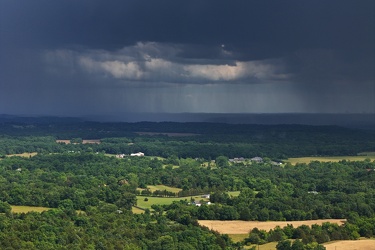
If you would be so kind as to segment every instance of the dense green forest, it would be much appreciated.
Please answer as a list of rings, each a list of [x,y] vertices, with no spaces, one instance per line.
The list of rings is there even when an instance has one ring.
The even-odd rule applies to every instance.
[[[375,151],[374,131],[356,130],[332,126],[317,126],[285,125],[275,126],[198,123],[103,123],[72,121],[57,122],[28,120],[21,122],[0,122],[0,249],[217,249],[240,249],[245,243],[260,244],[278,240],[278,249],[325,249],[320,244],[331,240],[354,239],[375,236],[375,162],[369,159],[362,161],[319,162],[315,161],[308,164],[275,164],[289,157],[318,155],[322,156],[355,155],[362,152]],[[228,237],[198,225],[198,219],[278,221],[325,219],[331,218],[348,219],[343,226],[327,224],[321,226],[296,228],[290,227],[273,229],[269,232],[253,229],[243,242],[235,243]],[[137,205],[137,195],[148,195],[181,197],[181,201],[166,205],[153,205],[151,210],[147,209],[141,214],[132,213],[132,207]],[[17,214],[11,212],[11,205],[43,206],[53,209],[40,213],[33,212]],[[148,192],[147,185],[160,185],[180,188],[181,192]],[[210,194],[210,205],[195,206],[191,195]],[[141,151],[147,156],[116,158],[115,154],[130,154]],[[36,156],[23,157],[8,155],[36,151]],[[100,143],[83,143],[82,139],[100,139]],[[244,157],[244,161],[230,163],[229,158]],[[260,155],[264,160],[257,162],[248,159]],[[238,196],[230,196],[227,191],[241,191]],[[72,144],[58,143],[58,139],[71,140]],[[287,239],[298,239],[292,242]]]
[[[153,123],[149,122],[129,123],[70,122],[70,120],[52,123],[42,120],[38,123],[33,120],[26,122],[0,122],[1,139],[0,154],[11,154],[27,152],[58,152],[90,150],[115,154],[136,152],[141,151],[148,155],[167,157],[174,155],[180,158],[197,158],[214,159],[220,155],[224,155],[230,158],[237,157],[248,157],[261,156],[276,159],[282,159],[293,157],[319,155],[323,156],[352,155],[366,151],[373,151],[375,147],[375,131],[344,128],[336,126],[277,125],[220,124],[212,123],[175,123],[169,122]],[[55,144],[55,139],[101,139],[101,143],[88,146],[83,144],[67,145],[59,145]],[[165,133],[177,133],[182,136],[169,136]]]

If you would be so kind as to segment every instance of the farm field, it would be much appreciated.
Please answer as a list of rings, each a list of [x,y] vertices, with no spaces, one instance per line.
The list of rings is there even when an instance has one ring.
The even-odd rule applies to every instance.
[[[268,221],[264,222],[256,221],[231,221],[209,220],[198,220],[198,223],[201,225],[217,231],[223,234],[248,234],[250,230],[256,227],[261,230],[265,230],[268,231],[275,228],[276,226],[280,226],[282,228],[290,224],[296,227],[303,225],[307,225],[310,226],[316,224],[320,225],[325,222],[336,223],[341,226],[347,219],[328,219],[326,220],[318,220],[296,221]]]
[[[346,240],[340,241],[330,242],[323,244],[326,248],[326,250],[339,250],[337,249],[344,250],[355,250],[353,249],[360,250],[375,250],[375,239],[364,239],[362,240]]]
[[[24,157],[28,158],[36,155],[38,154],[35,152],[31,152],[33,153],[27,153],[13,154],[7,155],[8,157],[15,156]]]
[[[185,200],[190,200],[190,196],[189,198],[180,197],[176,198],[163,197],[159,197],[141,196],[137,196],[137,206],[144,209],[151,209],[151,206],[155,204],[162,205],[167,205],[172,203],[175,201]],[[147,200],[149,201],[145,201],[145,198],[149,199]]]
[[[10,210],[14,213],[19,213],[36,212],[41,212],[46,211],[51,209],[52,208],[44,207],[40,207],[24,206],[16,206],[12,205],[11,207],[12,209]]]
[[[307,164],[313,161],[328,162],[338,162],[343,160],[354,161],[362,161],[366,159],[369,159],[373,161],[375,160],[375,155],[362,155],[358,156],[345,156],[325,157],[307,157],[293,158],[289,158],[285,161],[294,165],[298,163],[305,163]]]
[[[202,196],[198,195],[198,196],[180,197],[173,198],[169,197],[162,197],[142,196],[137,196],[137,207],[139,207],[145,209],[151,209],[151,206],[155,204],[160,205],[167,205],[171,204],[175,201],[185,200],[189,202],[190,202],[191,197],[195,199],[197,201],[204,200],[208,200],[200,197]],[[147,200],[149,201],[145,201],[145,198],[149,199]]]
[[[163,191],[165,190],[169,192],[172,192],[177,193],[183,190],[180,188],[171,187],[163,185],[147,185],[147,189],[148,187],[152,193],[153,192],[157,190]]]

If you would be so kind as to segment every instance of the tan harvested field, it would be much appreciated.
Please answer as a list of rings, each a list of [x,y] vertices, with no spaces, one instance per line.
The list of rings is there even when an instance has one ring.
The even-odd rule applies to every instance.
[[[259,229],[268,231],[275,228],[276,226],[280,226],[282,228],[290,224],[296,227],[300,227],[298,226],[305,225],[310,226],[316,224],[320,225],[325,222],[336,223],[341,226],[347,219],[327,219],[325,220],[317,220],[295,221],[268,221],[264,222],[254,221],[231,221],[209,220],[198,220],[198,223],[203,226],[205,226],[218,232],[224,234],[245,234],[249,233],[251,229],[255,228],[255,227]]]
[[[326,248],[326,250],[375,250],[375,239],[366,239],[362,240],[348,240],[331,242],[323,244]]]
[[[135,132],[136,134],[141,135],[165,135],[171,137],[176,137],[193,136],[197,136],[200,134],[188,133],[174,133],[158,132]]]
[[[101,143],[100,139],[93,139],[89,140],[82,140],[82,144],[99,144]],[[71,143],[70,140],[56,140],[57,143],[62,143],[69,144]]]
[[[365,159],[369,159],[372,161],[374,161],[375,160],[375,156],[373,155],[368,155],[364,156],[345,156],[325,157],[307,157],[293,158],[289,158],[285,161],[294,165],[298,163],[304,163],[308,164],[313,161],[328,162],[338,162],[343,160],[352,161],[364,161]]]

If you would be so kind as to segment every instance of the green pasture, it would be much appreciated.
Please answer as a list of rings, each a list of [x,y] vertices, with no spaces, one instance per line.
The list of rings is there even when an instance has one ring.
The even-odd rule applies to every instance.
[[[374,161],[375,159],[375,155],[359,155],[357,156],[344,156],[324,157],[307,157],[293,158],[289,158],[285,161],[294,165],[298,163],[305,163],[307,164],[313,161],[328,162],[338,162],[343,160],[352,161],[363,161],[367,159],[369,159],[372,161]]]
[[[171,187],[163,185],[147,185],[147,188],[150,189],[151,192],[153,192],[157,190],[163,191],[165,190],[169,192],[177,193],[181,191],[182,191],[182,189],[173,187]]]
[[[196,201],[202,201],[200,200],[207,201],[209,200],[201,197],[200,195],[196,195],[198,196],[178,197],[162,197],[142,196],[137,196],[137,207],[139,207],[143,209],[147,209],[147,208],[151,210],[151,206],[155,204],[156,205],[167,205],[171,204],[175,201],[185,200],[189,202],[190,202],[191,198],[192,198]],[[149,199],[147,200],[149,201],[145,201],[145,198]]]
[[[161,197],[143,196],[137,196],[137,206],[144,209],[151,209],[151,206],[155,204],[158,205],[167,205],[171,204],[175,201],[186,200],[190,201],[190,197],[176,197],[178,198],[172,197],[174,198],[166,197]],[[145,201],[145,198],[149,199],[147,200],[149,201]]]
[[[41,212],[46,211],[51,209],[52,208],[45,207],[41,207],[25,206],[18,206],[12,205],[11,207],[11,211],[14,213],[20,213],[37,212]]]

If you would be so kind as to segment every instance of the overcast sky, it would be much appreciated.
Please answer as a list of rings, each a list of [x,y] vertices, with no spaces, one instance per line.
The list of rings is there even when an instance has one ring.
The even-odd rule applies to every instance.
[[[113,114],[127,112],[166,112],[273,113],[289,112],[334,113],[375,113],[374,52],[374,0],[271,0],[253,1],[191,0],[187,1],[173,0],[132,0],[110,1],[86,0],[0,0],[0,113],[13,114],[89,115]]]

